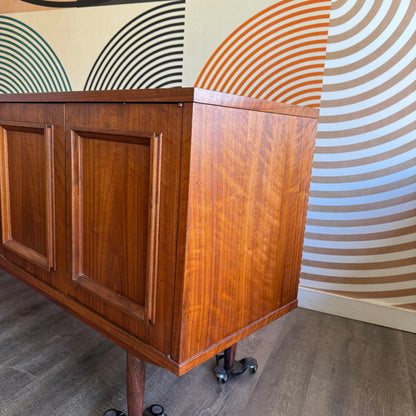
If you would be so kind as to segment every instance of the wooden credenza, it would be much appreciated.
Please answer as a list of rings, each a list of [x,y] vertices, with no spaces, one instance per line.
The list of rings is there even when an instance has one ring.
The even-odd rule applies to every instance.
[[[184,89],[109,91],[6,95],[0,97],[0,150],[1,226],[0,267],[37,290],[125,349],[135,359],[153,363],[181,375],[296,307],[302,247],[318,111],[313,109],[250,99],[191,88]],[[142,414],[131,405],[130,416]]]

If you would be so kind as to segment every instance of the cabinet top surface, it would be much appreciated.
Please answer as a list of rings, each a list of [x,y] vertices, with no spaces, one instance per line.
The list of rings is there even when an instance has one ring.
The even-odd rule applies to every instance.
[[[89,102],[118,103],[195,103],[245,109],[249,110],[267,112],[312,118],[318,118],[319,112],[317,109],[313,108],[269,101],[255,99],[195,88],[169,88],[167,89],[116,90],[96,91],[62,92],[42,93],[8,94],[0,94],[0,103],[85,103]]]

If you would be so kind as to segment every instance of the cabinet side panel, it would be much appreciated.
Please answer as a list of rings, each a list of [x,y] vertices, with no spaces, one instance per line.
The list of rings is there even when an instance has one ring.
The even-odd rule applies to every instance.
[[[296,222],[303,224],[305,191],[310,172],[305,172],[303,158],[313,156],[308,149],[313,148],[313,136],[299,125],[317,120],[306,120],[297,117],[213,106],[194,105],[190,174],[187,238],[185,262],[184,307],[180,362],[191,358],[277,310],[295,298],[296,294],[287,295],[282,293],[288,286],[283,281],[289,278],[291,291],[297,285],[303,234]],[[295,212],[289,212],[294,206],[300,208]]]

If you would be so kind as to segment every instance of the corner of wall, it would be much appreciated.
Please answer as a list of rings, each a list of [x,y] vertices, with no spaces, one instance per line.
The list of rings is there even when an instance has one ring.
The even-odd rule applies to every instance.
[[[299,301],[298,306],[304,308],[361,321],[414,333],[416,333],[416,311],[395,307],[343,296],[303,287],[300,286],[298,296]]]

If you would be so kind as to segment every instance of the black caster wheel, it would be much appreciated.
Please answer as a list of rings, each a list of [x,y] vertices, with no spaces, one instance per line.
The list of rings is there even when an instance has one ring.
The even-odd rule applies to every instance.
[[[249,371],[251,374],[255,374],[257,372],[258,368],[257,366],[254,367],[249,369]]]
[[[127,416],[124,412],[114,409],[110,409],[106,411],[105,412],[103,416]]]
[[[157,404],[154,404],[152,405],[144,411],[143,416],[167,416],[164,412],[164,408],[161,406]]]
[[[222,367],[216,367],[215,372],[219,383],[222,384],[226,383],[228,380],[228,372]]]

